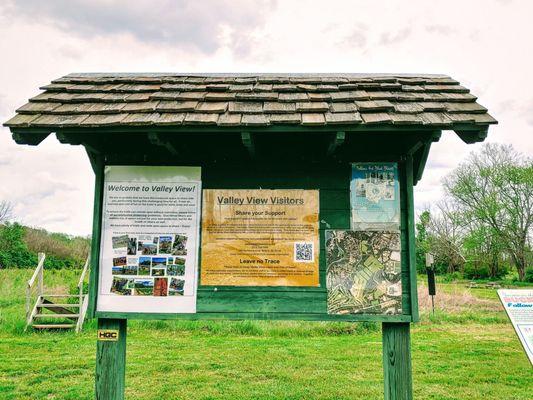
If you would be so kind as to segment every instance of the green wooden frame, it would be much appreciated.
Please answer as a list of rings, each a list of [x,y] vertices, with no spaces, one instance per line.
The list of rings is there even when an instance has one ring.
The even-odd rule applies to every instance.
[[[414,245],[414,209],[412,191],[412,186],[415,178],[413,168],[413,159],[412,155],[402,156],[397,156],[393,159],[386,156],[378,160],[366,158],[362,159],[354,159],[353,162],[366,161],[389,161],[398,162],[400,175],[402,214],[401,224],[402,240],[402,268],[403,306],[404,314],[398,315],[382,315],[366,314],[344,315],[330,315],[325,312],[321,313],[307,312],[255,312],[250,311],[246,312],[217,312],[201,310],[201,297],[214,292],[213,288],[200,285],[198,289],[198,312],[194,314],[166,314],[106,312],[96,311],[96,306],[99,276],[99,258],[104,176],[105,165],[111,164],[122,164],[116,159],[106,164],[104,155],[88,152],[95,172],[95,201],[93,225],[93,236],[95,240],[91,253],[92,257],[92,269],[90,290],[89,315],[93,317],[115,319],[186,319],[190,320],[207,319],[256,319],[279,320],[350,321],[414,322],[418,320],[418,307],[416,293],[416,275]],[[317,296],[327,297],[324,274],[321,274],[321,288],[296,288],[274,287],[251,288],[235,287],[217,287],[216,293],[237,291],[244,296],[253,292],[261,292],[278,293],[280,303],[285,299],[283,292],[288,292],[299,297],[312,299]],[[347,175],[345,183],[349,197],[349,176]],[[337,228],[350,229],[348,224]],[[323,246],[323,234],[321,234],[321,249]],[[321,211],[320,220],[324,219]],[[311,189],[315,187],[298,187]]]

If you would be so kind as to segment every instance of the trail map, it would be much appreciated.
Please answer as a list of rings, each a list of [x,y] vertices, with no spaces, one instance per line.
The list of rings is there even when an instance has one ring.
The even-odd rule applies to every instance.
[[[402,314],[401,262],[400,232],[370,231],[326,230],[326,246],[328,309],[328,314]]]
[[[350,187],[351,205],[351,228],[354,230],[395,230],[399,229],[400,223],[400,197],[398,175],[398,167],[396,163],[356,163],[352,165],[352,175]]]

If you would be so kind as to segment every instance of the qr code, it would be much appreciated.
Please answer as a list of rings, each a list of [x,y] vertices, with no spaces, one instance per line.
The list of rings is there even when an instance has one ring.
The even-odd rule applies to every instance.
[[[299,262],[314,262],[314,243],[310,242],[294,242],[294,261]]]

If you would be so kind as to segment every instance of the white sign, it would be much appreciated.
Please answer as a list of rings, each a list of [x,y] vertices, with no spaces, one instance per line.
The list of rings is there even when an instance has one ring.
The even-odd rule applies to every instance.
[[[503,305],[526,353],[532,365],[533,365],[533,289],[502,289],[497,291]]]
[[[159,313],[196,313],[197,261],[201,190],[201,171],[199,167],[119,166],[106,166],[103,199],[99,289],[97,300],[97,311]]]

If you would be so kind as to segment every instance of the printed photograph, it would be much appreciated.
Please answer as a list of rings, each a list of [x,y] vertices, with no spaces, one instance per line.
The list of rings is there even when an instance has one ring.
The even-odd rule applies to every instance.
[[[137,238],[133,237],[131,237],[128,239],[127,250],[127,255],[136,255],[137,253]]]
[[[128,245],[128,236],[126,235],[122,235],[118,236],[113,236],[112,239],[112,248],[115,249],[122,248],[126,248]]]
[[[139,260],[138,275],[150,275],[151,263],[151,257],[140,257]]]
[[[187,255],[186,245],[187,243],[187,236],[183,235],[175,235],[175,238],[172,247],[172,254],[175,255]]]
[[[175,264],[174,263],[174,257],[168,257],[167,260],[167,265]]]
[[[366,197],[366,191],[365,180],[359,179],[358,178],[355,182],[355,196],[363,198]]]
[[[143,255],[153,255],[157,254],[157,244],[152,243],[150,242],[138,241],[138,252]]]
[[[152,260],[152,267],[155,268],[161,268],[166,266],[167,264],[167,258],[165,257],[153,257]]]
[[[113,266],[126,266],[127,264],[127,259],[124,255],[123,257],[117,257],[113,258]]]
[[[183,276],[185,272],[185,265],[183,264],[174,264],[172,265],[168,265],[167,268],[167,275],[170,276]]]
[[[168,278],[154,278],[154,284],[153,295],[156,296],[167,296],[168,292]]]
[[[177,276],[177,265],[171,264],[173,265],[167,265],[167,275],[170,276]]]
[[[128,265],[124,267],[123,268],[123,274],[126,275],[137,275],[138,269],[137,265]]]
[[[184,274],[184,265],[179,265],[173,264],[167,266],[167,275],[170,276],[183,276]]]
[[[159,249],[158,253],[161,254],[170,254],[172,249],[172,236],[160,236],[159,239]]]
[[[134,282],[134,293],[135,295],[144,296],[149,296],[153,295],[154,283],[152,279],[135,279]]]
[[[185,273],[185,263],[186,259],[182,257],[174,257],[174,264],[172,265],[167,266],[167,275],[172,276],[183,276]]]
[[[166,274],[166,266],[165,266],[161,268],[156,268],[152,267],[151,274],[153,276],[165,276]]]
[[[168,292],[169,296],[183,296],[184,294],[184,287],[185,281],[182,279],[174,278],[170,278],[169,290]]]
[[[131,295],[131,285],[132,279],[127,278],[113,277],[112,287],[111,288],[111,292],[120,295]]]
[[[124,267],[122,266],[113,266],[112,269],[112,275],[123,275],[124,273]]]

